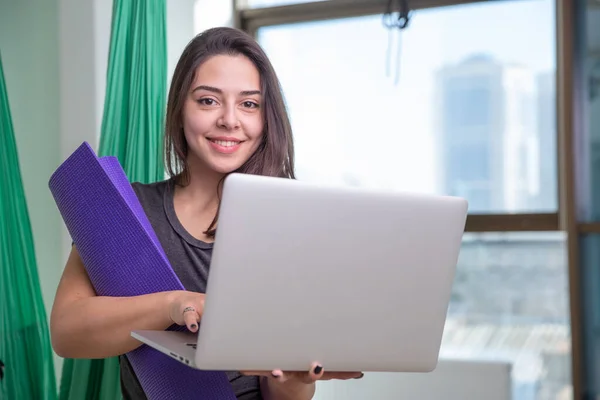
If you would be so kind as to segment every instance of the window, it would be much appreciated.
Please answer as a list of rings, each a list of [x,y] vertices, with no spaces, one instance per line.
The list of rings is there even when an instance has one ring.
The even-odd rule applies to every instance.
[[[535,232],[519,233],[500,233],[467,234],[464,239],[442,344],[441,357],[456,359],[476,359],[509,360],[513,365],[512,377],[514,400],[570,399],[571,381],[570,322],[568,308],[567,260],[563,233],[557,232]]]
[[[552,213],[558,210],[557,188],[554,1],[546,0],[521,0],[432,8],[415,12],[408,30],[392,33],[383,28],[381,14],[258,27],[255,34],[271,59],[280,78],[292,120],[297,153],[296,164],[298,179],[335,184],[459,195],[469,199],[471,214]],[[509,360],[513,366],[514,400],[572,399],[570,316],[565,236],[560,232],[491,232],[465,234],[440,355],[446,358]]]
[[[541,179],[556,181],[556,157],[532,158],[526,163],[521,162],[520,144],[529,140],[535,148],[547,148],[556,144],[555,110],[547,105],[553,103],[554,81],[542,77],[555,75],[554,3],[549,0],[483,3],[422,10],[415,13],[408,29],[399,34],[385,30],[380,15],[260,27],[257,31],[257,38],[269,55],[280,78],[292,120],[297,150],[297,171],[299,179],[345,184],[447,194],[465,193],[472,201],[475,213],[540,213],[557,211],[557,186]],[[459,150],[463,144],[480,147],[488,163],[481,163],[481,157],[463,157]],[[522,177],[527,177],[535,190],[521,190]],[[524,116],[523,109],[534,110],[536,117]]]
[[[446,167],[441,173],[443,185],[442,191],[446,194],[454,196],[464,197],[469,199],[469,207],[470,213],[484,213],[491,208],[493,199],[491,195],[492,189],[489,181],[490,167],[491,161],[490,155],[493,150],[488,142],[485,138],[463,141],[460,145],[450,144],[441,155],[443,162]],[[470,160],[466,164],[465,160]]]
[[[495,122],[491,119],[493,108],[494,108],[493,85],[498,83],[489,77],[485,76],[473,76],[471,75],[456,77],[449,76],[442,73],[440,79],[440,85],[439,90],[443,92],[442,101],[439,105],[444,112],[441,116],[441,126],[447,130],[455,130],[473,127],[483,127],[486,131]]]

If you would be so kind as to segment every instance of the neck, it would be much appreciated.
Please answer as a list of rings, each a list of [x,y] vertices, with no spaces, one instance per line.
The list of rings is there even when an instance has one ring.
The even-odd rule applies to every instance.
[[[188,185],[178,188],[176,195],[179,199],[187,208],[199,213],[212,212],[216,212],[218,205],[218,191],[219,182],[223,179],[224,175],[211,170],[202,165],[193,158],[188,159],[189,175],[189,180]]]

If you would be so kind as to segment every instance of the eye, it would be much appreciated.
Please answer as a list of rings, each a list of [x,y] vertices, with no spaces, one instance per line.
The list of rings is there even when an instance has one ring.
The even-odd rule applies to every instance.
[[[216,102],[214,99],[208,98],[202,98],[203,99],[199,99],[197,102],[202,105],[211,106],[216,104]]]
[[[251,101],[246,101],[242,103],[245,108],[259,108],[259,104],[255,102]]]

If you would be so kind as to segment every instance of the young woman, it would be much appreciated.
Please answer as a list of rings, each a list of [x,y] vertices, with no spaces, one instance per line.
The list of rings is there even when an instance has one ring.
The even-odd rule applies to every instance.
[[[207,31],[193,39],[184,50],[174,73],[168,99],[165,138],[165,158],[170,179],[154,184],[133,184],[136,193],[176,273],[187,290],[151,294],[126,298],[96,296],[75,246],[72,250],[58,288],[51,316],[51,331],[53,347],[58,355],[68,358],[105,358],[120,355],[122,392],[125,399],[144,399],[145,395],[125,354],[142,344],[129,336],[136,329],[166,329],[174,323],[185,326],[195,333],[202,314],[205,288],[217,223],[216,216],[219,204],[219,188],[225,176],[233,171],[294,179],[293,165],[294,155],[291,129],[277,77],[269,60],[258,44],[247,34],[231,28],[215,28]],[[316,362],[307,373],[275,371],[261,372],[229,372],[228,376],[238,399],[311,399],[314,393],[314,381],[321,379],[348,379],[361,377],[361,373],[327,373]]]

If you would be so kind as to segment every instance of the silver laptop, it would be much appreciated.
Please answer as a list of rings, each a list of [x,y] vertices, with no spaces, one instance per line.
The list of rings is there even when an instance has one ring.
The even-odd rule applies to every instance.
[[[331,371],[430,372],[436,367],[467,211],[467,202],[460,198],[319,185],[300,181],[232,173],[225,179],[217,233],[207,286],[205,308],[198,334],[164,331],[133,331],[132,337],[194,368],[210,370],[308,370],[315,360]]]
[[[512,366],[510,362],[497,360],[464,360],[440,359],[435,371],[429,374],[409,373],[370,373],[360,380],[337,381],[335,380],[317,382],[317,390],[313,400],[363,400],[367,399],[386,400],[412,399],[419,400],[512,400],[512,385],[511,378]]]

